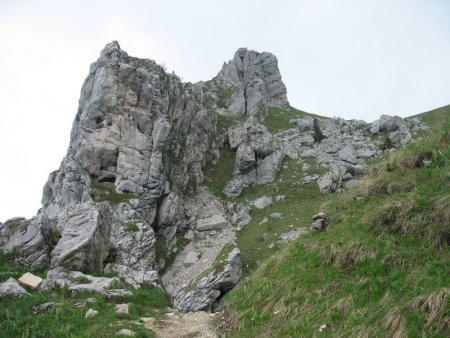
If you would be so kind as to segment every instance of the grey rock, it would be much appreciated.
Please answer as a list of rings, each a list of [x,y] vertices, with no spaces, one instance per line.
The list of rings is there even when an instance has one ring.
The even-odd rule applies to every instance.
[[[406,126],[405,122],[402,118],[398,116],[394,116],[382,115],[380,118],[380,130],[390,132],[398,130],[405,127]]]
[[[119,278],[123,281],[131,285],[135,288],[139,288],[144,285],[151,285],[158,289],[160,285],[158,272],[153,270],[149,270],[139,269],[131,267],[125,265],[115,264],[107,264],[104,269],[104,273],[109,273],[113,272],[117,273]]]
[[[270,214],[270,217],[274,219],[279,219],[283,217],[283,214],[278,212]]]
[[[130,303],[125,303],[123,304],[116,304],[114,309],[116,314],[129,314],[129,309]]]
[[[9,278],[8,280],[2,283],[0,283],[0,297],[6,296],[10,296],[18,298],[29,295],[29,293],[21,286],[19,284],[14,278]]]
[[[279,195],[275,197],[276,202],[280,203],[285,201],[286,197],[285,195]]]
[[[188,253],[183,262],[183,264],[186,268],[187,267],[194,265],[198,260],[199,253],[193,251]]]
[[[269,221],[268,217],[265,216],[259,223],[259,225],[261,225],[269,222]]]
[[[358,163],[358,160],[353,151],[351,147],[348,146],[344,148],[340,150],[339,149],[338,155],[340,159],[346,162],[354,164]]]
[[[262,196],[250,202],[250,205],[256,208],[257,209],[263,209],[271,205],[272,205],[272,198],[267,196]]]
[[[218,271],[213,271],[207,276],[202,278],[191,287],[181,290],[176,296],[174,300],[174,306],[178,309],[185,312],[192,312],[204,310],[209,310],[213,309],[215,303],[219,297],[234,287],[239,281],[242,275],[241,268],[240,252],[239,249],[235,248],[229,254],[223,268]]]
[[[221,215],[213,215],[213,216],[206,218],[198,220],[196,226],[196,230],[199,231],[207,231],[223,229],[225,227],[229,224],[227,220]]]
[[[55,303],[53,302],[48,302],[35,306],[32,307],[32,312],[33,314],[37,314],[45,312],[49,310],[54,307]]]
[[[248,206],[240,203],[236,204],[229,202],[227,205],[227,211],[231,218],[231,222],[236,226],[241,227],[248,224],[251,220],[252,218],[250,214],[251,208]]]
[[[240,48],[235,54],[233,59],[224,65],[222,69],[214,80],[219,85],[223,87],[230,87],[235,88],[235,94],[231,97],[230,102],[227,108],[235,114],[247,113],[247,109],[253,116],[257,116],[260,121],[261,112],[255,113],[255,110],[260,111],[263,105],[278,107],[285,109],[289,108],[289,104],[286,94],[286,88],[281,80],[277,59],[273,54],[267,53],[260,53],[244,48]]]
[[[326,221],[323,219],[319,219],[315,221],[311,224],[311,227],[312,229],[317,231],[321,231],[325,230],[326,226]]]
[[[48,291],[53,289],[56,287],[68,287],[70,291],[74,292],[81,291],[92,291],[100,293],[103,293],[112,287],[113,283],[119,280],[115,278],[95,277],[81,273],[82,272],[68,270],[62,267],[58,267],[48,271],[46,277],[39,288],[39,291]]]
[[[118,337],[119,336],[125,336],[132,337],[136,336],[136,333],[133,331],[129,329],[123,328],[121,329],[117,332]]]
[[[133,294],[131,291],[124,289],[110,289],[105,292],[106,297],[109,299],[111,299],[117,297],[133,296]]]
[[[318,219],[323,219],[327,220],[328,218],[327,214],[323,212],[319,212],[319,213],[312,216],[313,221],[320,220]]]
[[[109,238],[111,234],[111,228],[112,214],[109,206],[105,203],[96,204],[94,203],[82,203],[74,206],[69,213],[65,223],[61,238],[52,253],[51,267],[62,266],[78,270],[84,268],[91,271],[103,269],[103,262],[106,258],[108,254],[109,244]]]
[[[296,239],[307,232],[308,231],[304,228],[301,228],[285,233],[282,234],[277,241],[277,243],[282,244],[293,240]]]
[[[290,125],[291,124],[294,124],[301,132],[306,131],[312,130],[313,128],[313,118],[309,117],[304,117],[306,118],[294,119],[289,120]]]
[[[98,313],[98,311],[92,309],[88,309],[88,310],[85,315],[85,318],[91,318],[97,315]]]

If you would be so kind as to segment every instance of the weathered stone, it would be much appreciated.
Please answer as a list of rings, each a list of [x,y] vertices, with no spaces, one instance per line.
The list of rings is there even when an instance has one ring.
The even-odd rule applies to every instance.
[[[280,203],[285,201],[286,197],[285,195],[278,195],[278,197],[277,195],[275,199],[276,201],[276,202]]]
[[[32,288],[32,289],[36,289],[39,287],[43,280],[41,277],[37,276],[34,275],[29,272],[27,272],[18,279],[18,281],[20,284],[28,286]]]
[[[115,298],[116,297],[133,296],[133,294],[131,291],[124,289],[110,289],[105,292],[106,297],[109,299]]]
[[[277,242],[280,244],[282,244],[293,240],[296,239],[307,232],[305,228],[301,228],[285,233],[281,234]]]
[[[9,278],[8,280],[2,283],[0,283],[0,297],[7,296],[18,297],[18,298],[29,295],[29,293],[21,286],[19,284],[14,278]]]
[[[227,220],[221,215],[213,215],[213,216],[206,218],[198,220],[196,226],[196,230],[199,231],[208,231],[222,229],[228,225],[229,224]]]
[[[32,312],[33,314],[37,314],[45,312],[51,309],[56,304],[53,302],[48,302],[46,303],[45,303],[35,306],[32,307]]]
[[[91,318],[97,315],[98,313],[98,311],[91,309],[90,309],[86,312],[85,317],[86,318]]]
[[[95,277],[76,271],[71,271],[61,267],[59,267],[48,271],[46,277],[39,288],[39,291],[48,291],[53,289],[56,287],[68,287],[72,292],[85,291],[92,291],[100,293],[103,293],[112,287],[113,283],[118,281],[118,278]]]
[[[130,303],[125,303],[123,304],[116,304],[114,310],[115,308],[115,313],[120,314],[129,314],[129,309]]]
[[[109,264],[105,266],[104,272],[107,273],[113,272],[117,273],[119,278],[123,281],[131,285],[135,288],[139,288],[144,284],[151,285],[155,287],[159,287],[159,279],[158,272],[153,270],[147,270],[139,269],[131,267],[125,265],[115,264]]]
[[[121,328],[123,329],[120,329],[117,333],[118,336],[125,336],[132,337],[136,336],[136,333],[133,331],[129,329]]]
[[[250,205],[256,208],[257,209],[263,209],[271,205],[272,203],[272,198],[267,196],[262,196],[250,202]]]
[[[223,268],[219,271],[214,271],[207,276],[199,280],[192,288],[181,290],[174,299],[174,306],[178,309],[185,312],[189,312],[205,310],[211,310],[214,306],[215,301],[223,294],[225,293],[235,286],[239,281],[241,277],[241,266],[240,253],[239,249],[235,248],[229,254],[226,262]]]

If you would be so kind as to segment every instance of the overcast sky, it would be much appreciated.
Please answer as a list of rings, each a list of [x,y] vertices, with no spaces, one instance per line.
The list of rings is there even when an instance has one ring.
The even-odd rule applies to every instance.
[[[450,104],[450,0],[417,0],[279,1],[205,1],[92,1],[40,1],[0,0],[0,188],[0,222],[14,216],[33,216],[40,206],[42,188],[50,172],[58,168],[68,146],[71,125],[76,113],[80,89],[92,63],[106,43],[116,39],[129,55],[152,59],[174,71],[186,81],[208,80],[217,74],[224,61],[229,61],[238,47],[272,52],[278,57],[279,67],[288,91],[291,106],[317,114],[374,120],[381,114],[394,114],[406,116]]]

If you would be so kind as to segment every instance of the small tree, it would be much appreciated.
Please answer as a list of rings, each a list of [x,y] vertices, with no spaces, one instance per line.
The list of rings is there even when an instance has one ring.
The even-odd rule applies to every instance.
[[[318,124],[318,119],[316,118],[314,118],[313,125],[313,130],[314,132],[313,137],[315,142],[319,143],[324,139],[326,138],[323,134]]]

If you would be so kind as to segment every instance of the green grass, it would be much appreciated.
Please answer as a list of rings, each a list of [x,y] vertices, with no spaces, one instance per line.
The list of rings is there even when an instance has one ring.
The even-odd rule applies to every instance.
[[[160,276],[164,275],[174,262],[179,252],[183,250],[185,246],[190,242],[181,235],[177,235],[176,249],[174,252],[173,250],[169,251],[165,237],[162,235],[156,235],[155,250],[156,258],[156,262],[158,262],[162,259],[164,259],[164,266],[159,268],[159,272]]]
[[[325,117],[309,113],[290,107],[290,109],[286,111],[276,107],[268,107],[268,116],[264,124],[269,131],[273,134],[287,129],[296,127],[288,121],[292,119],[303,118],[307,116],[315,118],[327,118]]]
[[[127,223],[123,225],[124,230],[127,232],[137,232],[139,230],[138,226],[136,222],[131,222],[133,223]]]
[[[217,90],[216,94],[217,96],[217,106],[220,108],[226,108],[229,99],[233,93],[235,91],[231,88],[227,88],[219,87]]]
[[[269,208],[254,213],[252,222],[238,234],[238,242],[242,252],[247,274],[261,260],[257,270],[228,295],[225,307],[239,319],[238,330],[231,335],[238,337],[315,337],[321,325],[326,324],[329,329],[320,336],[329,337],[403,337],[447,337],[449,333],[447,320],[450,315],[450,271],[448,267],[450,248],[450,122],[442,130],[422,136],[418,141],[370,166],[369,174],[360,189],[324,197],[305,187],[304,194],[288,184],[276,192],[276,185],[250,188],[262,190],[245,192],[248,199],[265,194],[273,196],[278,193],[288,195],[285,204],[275,204]],[[326,232],[310,232],[272,255],[266,248],[275,236],[271,234],[283,230],[284,225],[309,226],[311,215],[323,208],[331,217]],[[257,226],[263,215],[275,211],[285,213],[285,218]],[[431,155],[433,160],[431,165],[423,166],[421,160]],[[280,178],[295,166],[289,164],[289,168],[281,173]]]
[[[101,183],[97,182],[91,184],[90,189],[90,195],[96,202],[101,202],[105,201],[113,203],[119,203],[126,202],[133,198],[137,198],[134,194],[130,193],[120,193],[116,191],[113,183],[107,182],[103,182]]]
[[[220,198],[225,198],[225,195],[223,194],[223,190],[226,184],[232,179],[235,161],[235,153],[229,147],[225,147],[220,149],[220,159],[219,163],[215,165],[209,164],[208,163],[204,170],[205,182],[211,193]]]
[[[141,325],[131,323],[132,321],[139,322],[140,317],[160,317],[166,312],[165,308],[170,305],[170,300],[168,295],[152,289],[144,288],[136,290],[126,285],[117,285],[126,288],[133,292],[133,296],[121,297],[109,300],[103,295],[87,292],[72,294],[66,289],[59,289],[49,292],[41,293],[28,289],[32,296],[17,299],[6,297],[0,297],[0,325],[2,337],[112,337],[122,328],[128,328],[136,332],[138,337],[151,337],[152,335]],[[19,278],[25,270],[10,266],[7,261],[8,256],[1,254],[0,259],[0,280],[2,281],[12,277]],[[40,314],[32,314],[32,307],[48,302],[54,302],[55,306],[48,311]],[[117,303],[128,303],[133,303],[130,307],[130,315],[116,314],[113,307]],[[73,304],[84,301],[90,297],[94,297],[96,302],[87,304],[81,308],[74,308]],[[96,317],[85,319],[85,314],[89,307],[99,312]],[[45,273],[36,273],[44,278]]]
[[[443,107],[439,108],[426,112],[412,116],[413,117],[417,117],[421,119],[421,121],[434,128],[439,128],[442,124],[445,121],[449,119],[450,113],[450,105],[448,105]]]

